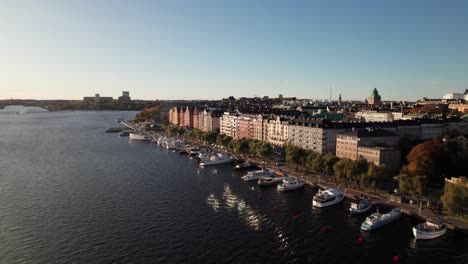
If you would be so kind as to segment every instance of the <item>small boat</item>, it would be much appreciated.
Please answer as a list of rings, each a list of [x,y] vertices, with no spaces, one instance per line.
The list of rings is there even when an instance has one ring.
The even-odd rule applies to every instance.
[[[239,170],[250,169],[259,168],[256,165],[248,162],[247,163],[243,163],[239,164],[234,167],[234,170]]]
[[[345,197],[343,193],[337,189],[328,189],[323,191],[319,190],[315,196],[313,198],[313,206],[318,207],[325,207],[333,205],[339,203],[343,201]]]
[[[115,119],[116,123],[120,123],[125,120],[123,119]]]
[[[205,159],[200,162],[200,166],[205,166],[222,164],[227,163],[234,161],[234,158],[229,155],[228,155],[220,153],[217,154],[212,156],[208,159]]]
[[[413,233],[416,239],[433,239],[441,236],[445,234],[447,229],[446,225],[439,221],[436,221],[428,220],[424,223],[422,223],[414,227],[413,228]]]
[[[200,154],[201,153],[201,149],[200,149],[196,147],[191,147],[193,148],[188,148],[187,151],[189,155],[196,156]]]
[[[242,179],[246,181],[250,181],[257,180],[263,177],[269,177],[273,176],[275,172],[274,171],[266,170],[265,170],[262,168],[261,170],[251,171],[249,172],[245,175],[241,177]]]
[[[259,186],[271,186],[276,185],[282,182],[283,182],[284,179],[286,179],[286,177],[274,177],[269,176],[265,177],[261,177],[257,182]]]
[[[370,199],[365,198],[360,200],[359,199],[358,203],[351,203],[351,205],[349,209],[351,214],[360,214],[368,212],[372,207],[372,203]]]
[[[150,141],[153,139],[148,135],[136,133],[130,133],[130,139],[135,140]]]
[[[298,179],[294,177],[289,177],[285,179],[283,179],[283,182],[279,185],[277,186],[277,190],[282,192],[286,191],[290,191],[302,188],[305,186],[305,181]]]
[[[378,212],[374,213],[367,217],[365,221],[361,224],[361,229],[367,231],[375,230],[376,229],[400,219],[401,215],[401,209],[399,208],[395,208],[389,212],[385,214],[381,214]]]

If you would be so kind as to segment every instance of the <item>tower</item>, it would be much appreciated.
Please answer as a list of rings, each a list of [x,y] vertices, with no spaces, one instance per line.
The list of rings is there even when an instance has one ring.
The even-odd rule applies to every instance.
[[[375,87],[368,99],[368,104],[371,105],[381,105],[381,97],[378,92],[376,88]]]
[[[341,92],[339,95],[338,104],[341,105],[342,103],[342,99]]]

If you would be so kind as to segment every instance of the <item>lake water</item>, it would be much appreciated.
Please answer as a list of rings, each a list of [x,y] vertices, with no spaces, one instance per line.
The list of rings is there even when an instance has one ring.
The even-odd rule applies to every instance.
[[[216,166],[217,175],[213,175],[213,168],[208,167],[197,173],[196,162],[188,157],[157,148],[150,143],[129,143],[129,138],[103,133],[107,127],[117,126],[114,120],[118,118],[130,119],[136,112],[50,112],[0,110],[0,263],[394,263],[393,257],[399,255],[399,263],[467,263],[468,236],[450,230],[441,238],[430,241],[415,241],[410,228],[420,222],[407,217],[370,233],[360,231],[360,225],[366,216],[350,216],[348,212],[350,201],[324,209],[311,208],[311,202],[316,190],[308,186],[303,190],[281,194],[271,187],[259,188],[256,183],[243,182],[240,178],[241,174],[232,170],[233,164]]]

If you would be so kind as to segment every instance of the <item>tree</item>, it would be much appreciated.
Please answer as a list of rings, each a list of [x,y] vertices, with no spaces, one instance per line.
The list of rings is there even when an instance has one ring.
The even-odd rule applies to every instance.
[[[296,164],[296,168],[298,169],[299,165],[304,159],[305,153],[304,149],[294,146],[290,145],[286,147],[286,161],[290,163]]]
[[[444,190],[444,193],[441,198],[442,205],[452,214],[456,214],[460,212],[463,217],[463,208],[468,207],[468,199],[464,198],[468,196],[468,188],[460,185],[456,185],[451,183],[446,182]]]
[[[261,143],[257,145],[256,154],[257,156],[261,158],[265,158],[270,157],[273,153],[273,148],[270,143],[265,142],[261,142]]]
[[[324,173],[325,165],[325,160],[323,156],[323,155],[317,154],[313,160],[312,169],[317,172],[321,172]]]
[[[324,157],[324,172],[329,175],[333,175],[334,174],[334,170],[333,167],[339,160],[339,158],[334,155],[330,153],[327,153]]]
[[[434,139],[436,140],[427,141],[416,146],[411,150],[407,157],[408,162],[407,169],[409,174],[414,175],[427,175],[428,180],[432,183],[442,182],[443,180],[444,164],[447,164],[448,161],[445,149],[442,140],[438,139]]]
[[[318,154],[311,150],[306,150],[305,153],[305,166],[310,169],[313,169],[314,159]]]
[[[348,162],[346,158],[340,159],[340,160],[334,164],[333,168],[335,177],[335,181],[336,183],[340,180],[345,179],[346,175],[346,168],[347,162]]]
[[[380,186],[383,181],[385,177],[385,171],[383,167],[375,165],[374,163],[369,163],[367,174],[362,174],[360,185],[365,188],[371,187],[374,189],[374,193],[378,192],[377,191],[377,187]]]
[[[398,176],[399,180],[399,186],[400,192],[410,195],[412,197],[417,198],[419,201],[425,192],[426,186],[426,178],[425,176],[417,175],[401,174]]]

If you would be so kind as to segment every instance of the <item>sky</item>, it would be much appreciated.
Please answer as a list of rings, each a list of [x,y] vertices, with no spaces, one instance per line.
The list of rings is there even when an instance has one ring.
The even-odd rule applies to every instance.
[[[318,99],[327,99],[331,88],[332,98],[336,100],[340,92],[344,100],[364,100],[376,86],[383,100],[416,100],[423,97],[438,98],[449,92],[463,92],[468,86],[468,1],[396,0],[291,1],[259,0],[214,1],[192,0],[146,1],[108,0],[71,1],[51,0],[0,0],[0,98],[61,99],[78,99],[98,93],[102,96],[118,97],[125,89],[134,99],[220,99],[226,97],[279,96]]]

